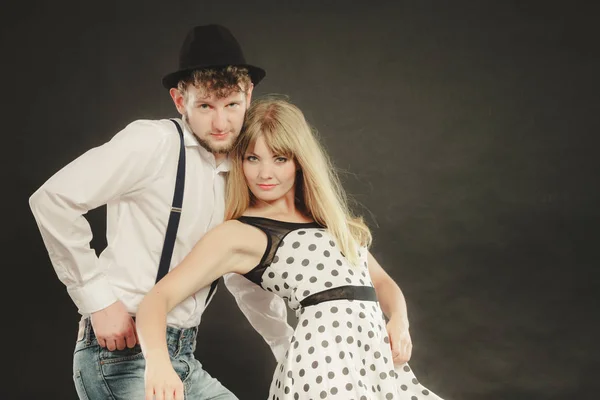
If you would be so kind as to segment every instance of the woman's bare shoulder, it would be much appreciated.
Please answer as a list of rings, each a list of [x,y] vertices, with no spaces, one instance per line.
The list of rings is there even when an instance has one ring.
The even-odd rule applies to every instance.
[[[207,235],[210,235],[214,241],[221,242],[226,242],[226,246],[229,250],[252,254],[263,247],[263,252],[267,241],[264,233],[252,225],[246,224],[237,220],[229,220],[220,224],[211,230]]]

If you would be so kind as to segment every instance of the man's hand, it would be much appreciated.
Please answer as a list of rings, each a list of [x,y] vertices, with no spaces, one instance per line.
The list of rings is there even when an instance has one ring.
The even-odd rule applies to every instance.
[[[115,349],[122,350],[126,347],[133,348],[138,343],[135,323],[132,317],[130,316],[122,302],[119,300],[105,308],[91,314],[91,323],[99,345],[113,352]]]
[[[408,323],[391,318],[388,322],[386,326],[390,342],[394,364],[399,365],[403,364],[409,361],[412,353],[412,343],[408,328]]]

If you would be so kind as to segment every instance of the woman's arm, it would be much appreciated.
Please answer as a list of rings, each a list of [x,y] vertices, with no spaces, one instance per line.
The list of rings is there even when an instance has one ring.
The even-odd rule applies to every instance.
[[[369,251],[368,256],[368,269],[382,310],[388,319],[387,328],[395,364],[403,364],[409,360],[412,352],[412,343],[409,332],[409,325],[406,302],[403,294],[401,290],[394,280],[390,277],[376,260]]]
[[[407,308],[404,296],[400,288],[375,259],[369,251],[368,256],[368,267],[369,273],[377,294],[382,310],[388,319],[396,319],[404,324],[408,329],[409,323],[407,313]]]
[[[181,302],[223,275],[230,272],[242,274],[246,273],[259,263],[267,244],[266,236],[254,228],[237,221],[227,221],[209,231],[194,247],[184,260],[155,285],[151,291],[146,295],[140,304],[136,316],[137,331],[143,353],[147,361],[151,362],[156,359],[162,361],[170,361],[166,343],[166,317],[168,312]]]

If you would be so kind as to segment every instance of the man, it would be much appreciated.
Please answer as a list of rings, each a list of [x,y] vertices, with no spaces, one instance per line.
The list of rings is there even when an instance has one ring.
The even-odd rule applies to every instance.
[[[178,264],[205,233],[223,220],[225,176],[229,168],[227,156],[240,132],[253,89],[265,75],[265,71],[246,62],[242,50],[234,36],[223,26],[208,25],[194,27],[186,37],[180,51],[179,69],[163,78],[163,85],[168,89],[182,120],[137,120],[127,126],[106,143],[88,151],[56,173],[31,196],[30,205],[55,270],[82,316],[73,361],[74,382],[80,399],[135,399],[144,396],[144,360],[136,337],[135,314],[140,300],[170,268]],[[198,324],[217,287],[214,283],[186,300],[167,315],[167,339],[173,364],[185,385],[186,399],[236,399],[234,395],[204,370],[193,354]],[[286,321],[285,306],[281,300],[241,277],[229,276],[225,281],[244,314],[269,344],[278,359],[284,353],[291,330]],[[98,258],[89,245],[92,234],[84,213],[106,203],[107,209],[107,247]]]

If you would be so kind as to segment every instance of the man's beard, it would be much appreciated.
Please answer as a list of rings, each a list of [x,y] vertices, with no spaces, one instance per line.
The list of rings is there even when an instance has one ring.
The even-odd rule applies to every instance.
[[[234,140],[229,143],[225,145],[218,148],[216,148],[209,143],[208,141],[204,140],[197,135],[193,132],[192,132],[196,138],[200,145],[208,151],[214,154],[226,154],[232,151],[234,146]]]
[[[188,119],[187,115],[184,115],[183,120],[187,126],[187,129],[193,134],[200,145],[208,151],[214,154],[226,154],[232,151],[235,144],[235,140],[233,140],[229,143],[225,145],[218,148],[214,147],[211,143],[203,139],[193,131]]]

